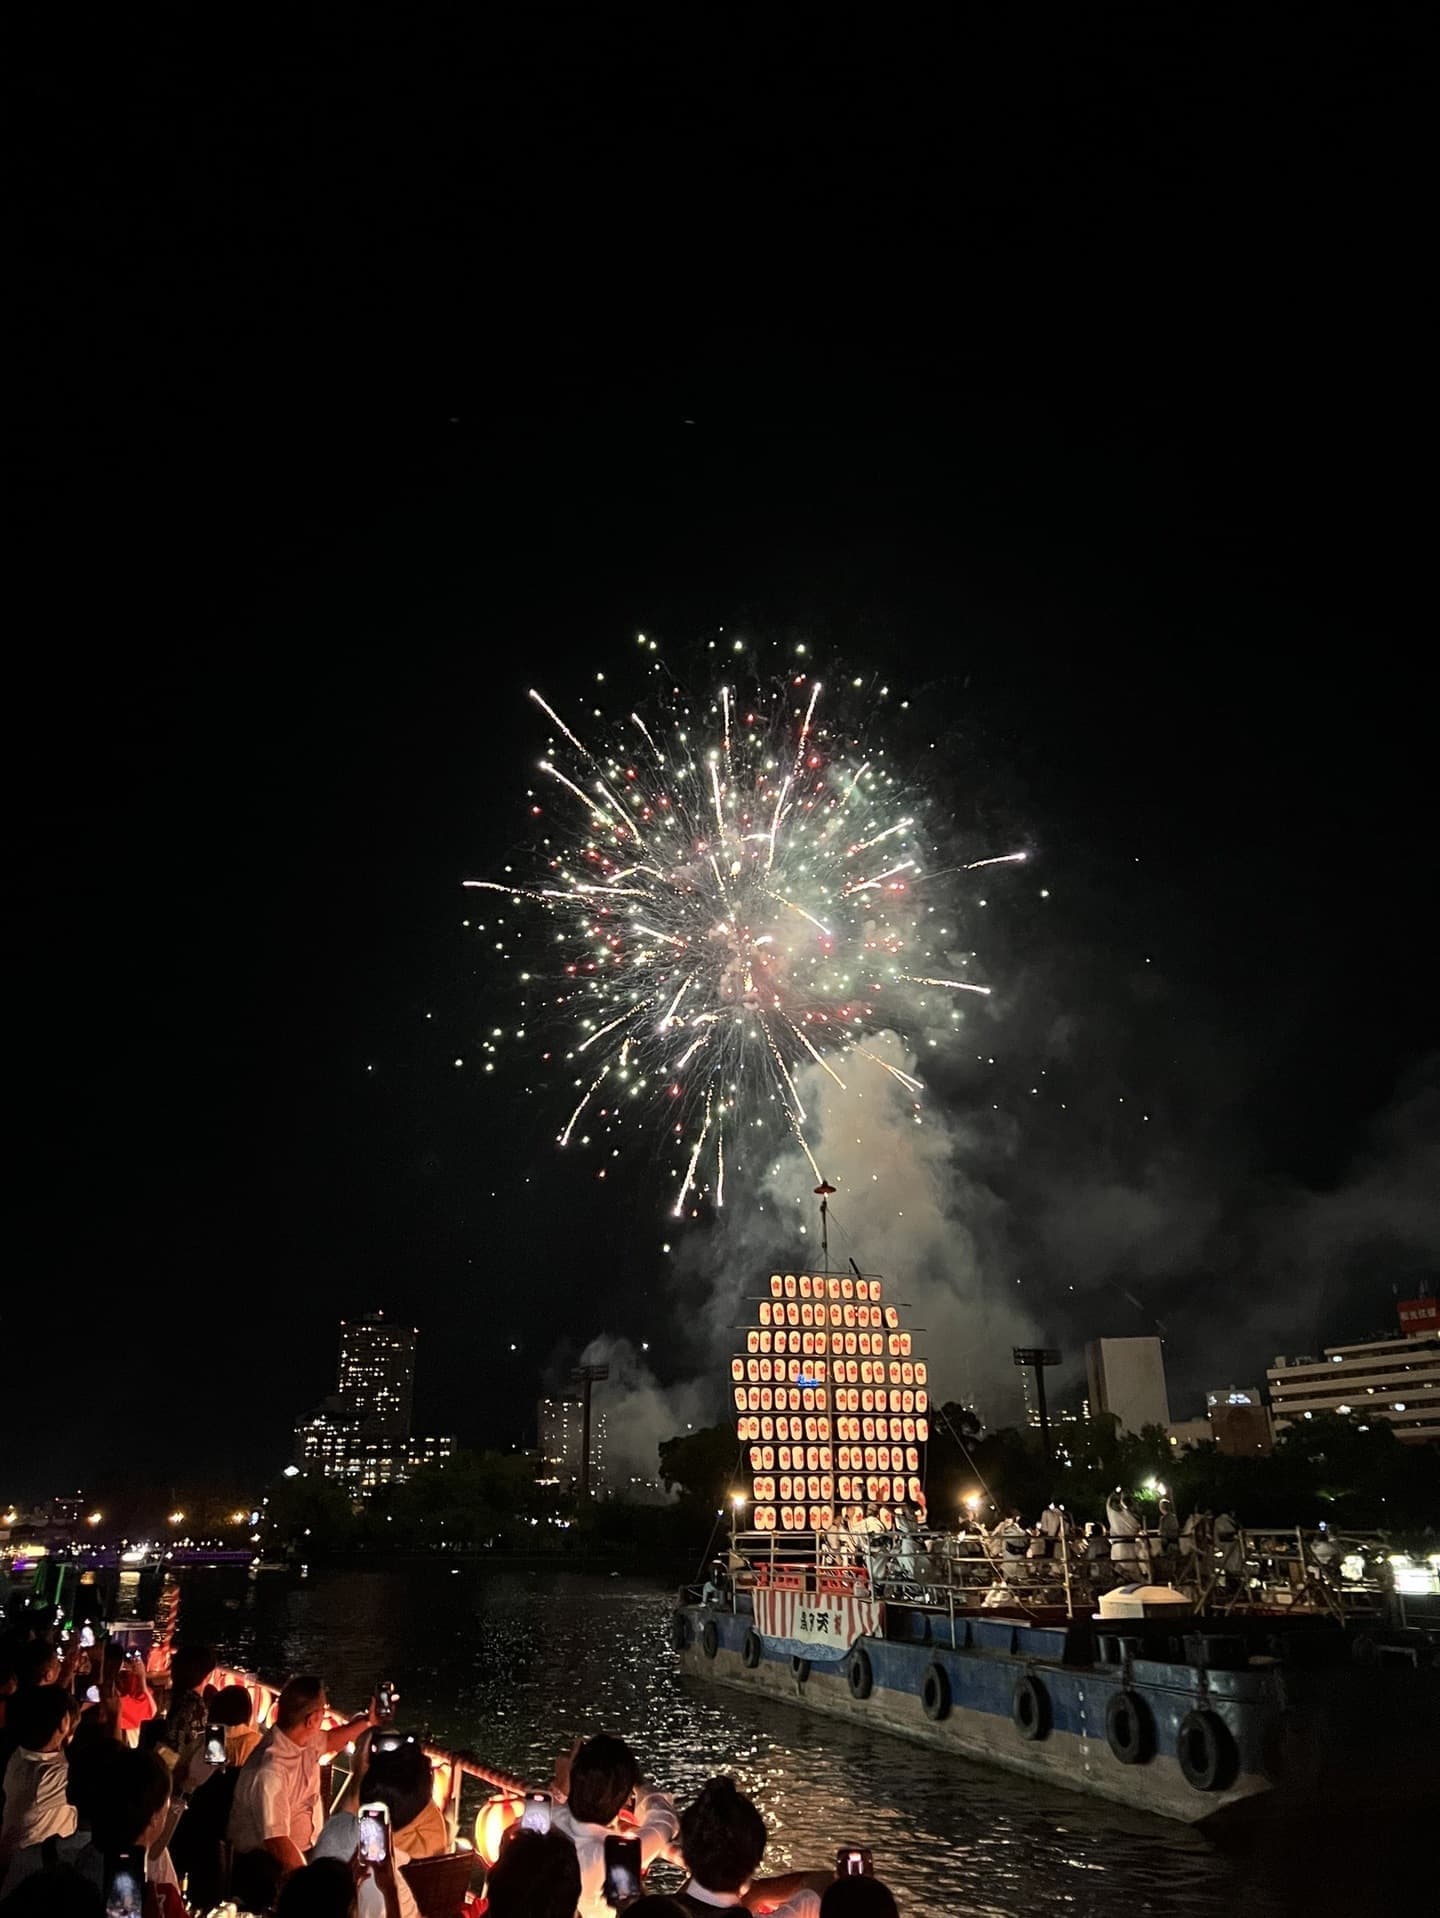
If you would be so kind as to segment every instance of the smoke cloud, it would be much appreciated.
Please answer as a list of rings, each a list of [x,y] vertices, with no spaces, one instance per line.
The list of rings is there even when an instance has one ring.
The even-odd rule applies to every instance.
[[[663,1496],[657,1482],[659,1444],[713,1419],[717,1394],[714,1379],[702,1378],[668,1387],[662,1386],[645,1359],[629,1340],[601,1335],[585,1346],[581,1363],[609,1365],[611,1377],[596,1389],[595,1406],[606,1416],[606,1470],[611,1491],[643,1503]]]

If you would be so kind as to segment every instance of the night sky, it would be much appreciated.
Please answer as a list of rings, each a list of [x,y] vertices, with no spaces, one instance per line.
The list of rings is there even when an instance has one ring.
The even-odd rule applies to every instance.
[[[1220,1377],[1252,1383],[1270,1357],[1392,1323],[1393,1299],[1440,1266],[1435,1126],[1433,706],[1419,341],[1416,133],[1403,36],[1355,19],[1268,47],[1159,42],[1140,14],[1093,42],[1010,49],[868,45],[843,22],[825,40],[722,49],[748,84],[696,79],[689,48],[499,43],[252,50],[220,79],[158,53],[94,96],[51,51],[26,71],[48,137],[31,160],[10,672],[15,1248],[4,1296],[0,1444],[6,1497],[79,1483],[119,1450],[138,1474],[276,1469],[294,1416],[332,1387],[337,1320],[379,1305],[421,1327],[417,1421],[477,1443],[523,1438],[540,1381],[596,1335],[649,1339],[663,1383],[697,1368],[654,1169],[642,1152],[603,1186],[552,1146],[558,1117],[511,1067],[489,1079],[452,1067],[503,1014],[505,983],[464,932],[460,879],[493,869],[524,835],[523,788],[543,742],[523,689],[566,699],[650,632],[677,656],[725,628],[884,668],[923,696],[956,808],[1034,846],[1033,885],[996,900],[998,1096],[954,1071],[940,1089],[953,1114],[1003,1107],[985,1277],[1071,1354],[1096,1333],[1167,1329],[1175,1416]]]

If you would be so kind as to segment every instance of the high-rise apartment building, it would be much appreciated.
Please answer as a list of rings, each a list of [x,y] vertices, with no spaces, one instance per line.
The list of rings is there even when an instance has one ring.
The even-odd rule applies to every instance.
[[[294,1462],[367,1491],[383,1483],[401,1480],[423,1465],[442,1463],[454,1453],[453,1437],[411,1436],[416,1330],[392,1323],[377,1313],[341,1324],[337,1391],[295,1428]]]
[[[1122,1430],[1137,1434],[1147,1425],[1171,1426],[1162,1341],[1157,1337],[1148,1337],[1104,1338],[1087,1343],[1086,1353],[1089,1399],[1092,1415],[1109,1414],[1116,1416]]]
[[[341,1321],[338,1395],[346,1410],[357,1419],[366,1437],[403,1439],[409,1436],[412,1417],[416,1330],[387,1321],[380,1312],[356,1321]]]
[[[537,1425],[540,1483],[554,1485],[566,1493],[578,1490],[582,1479],[581,1461],[583,1454],[583,1404],[581,1400],[543,1398],[537,1404]],[[590,1450],[590,1483],[593,1496],[603,1496],[606,1490],[606,1418],[602,1410],[592,1414]]]

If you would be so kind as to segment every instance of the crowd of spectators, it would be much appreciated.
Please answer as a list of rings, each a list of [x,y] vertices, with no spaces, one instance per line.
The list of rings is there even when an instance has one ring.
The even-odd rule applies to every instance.
[[[0,1918],[98,1918],[440,1918],[441,1906],[426,1904],[425,1861],[455,1860],[448,1823],[435,1799],[432,1763],[420,1743],[383,1723],[375,1708],[339,1723],[319,1677],[294,1677],[280,1691],[268,1726],[255,1724],[251,1692],[243,1685],[215,1685],[217,1652],[207,1645],[182,1645],[163,1681],[146,1672],[144,1659],[87,1631],[59,1643],[52,1627],[23,1619],[0,1638]],[[613,1912],[703,1915],[726,1909],[771,1912],[778,1918],[897,1918],[893,1895],[871,1875],[836,1877],[834,1870],[763,1876],[767,1829],[759,1811],[730,1778],[714,1777],[684,1811],[646,1780],[624,1740],[600,1732],[560,1758],[530,1821],[512,1824],[487,1875],[473,1851],[446,1878],[444,1917],[462,1900],[480,1918],[609,1918]],[[327,1761],[348,1749],[355,1753],[349,1786],[327,1816]],[[380,1818],[389,1835],[368,1863],[361,1825]],[[662,1881],[683,1884],[666,1894],[647,1888],[647,1874],[658,1864]]]

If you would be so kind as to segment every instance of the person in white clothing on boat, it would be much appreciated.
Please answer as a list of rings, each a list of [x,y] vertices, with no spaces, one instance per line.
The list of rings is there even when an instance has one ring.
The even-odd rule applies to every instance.
[[[1025,1558],[1029,1548],[1029,1535],[1021,1520],[1019,1513],[1011,1511],[1004,1516],[988,1534],[990,1556],[1007,1560],[1013,1566],[1016,1562]]]
[[[575,1847],[582,1874],[578,1918],[614,1918],[604,1894],[604,1840],[613,1833],[639,1839],[642,1874],[657,1858],[668,1857],[680,1827],[671,1796],[642,1785],[637,1761],[625,1741],[604,1732],[584,1742],[556,1764],[551,1828],[568,1836]],[[630,1806],[634,1824],[621,1827],[619,1819]]]
[[[1066,1530],[1066,1519],[1063,1507],[1051,1501],[1040,1515],[1038,1530],[1043,1544],[1043,1556],[1049,1558],[1058,1554],[1060,1540]]]
[[[912,1583],[917,1582],[921,1575],[921,1561],[923,1554],[920,1525],[913,1507],[905,1500],[898,1508],[896,1514],[896,1530],[899,1537],[900,1548],[896,1558],[896,1571],[899,1578]]]
[[[1107,1519],[1111,1543],[1111,1560],[1121,1582],[1142,1582],[1148,1577],[1149,1557],[1142,1521],[1129,1494],[1118,1488],[1107,1499]]]
[[[1218,1559],[1220,1572],[1227,1581],[1238,1581],[1243,1577],[1245,1557],[1243,1542],[1240,1535],[1241,1529],[1233,1513],[1225,1508],[1215,1519],[1213,1532],[1215,1552]]]

